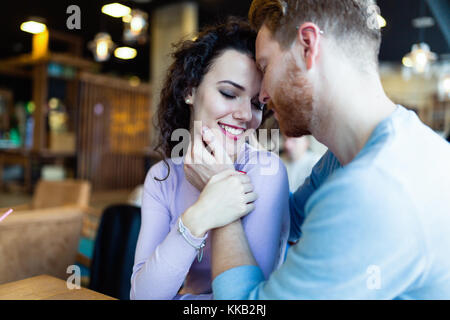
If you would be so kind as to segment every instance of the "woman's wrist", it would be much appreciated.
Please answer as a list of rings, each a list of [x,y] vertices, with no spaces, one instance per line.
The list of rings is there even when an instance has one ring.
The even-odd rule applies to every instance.
[[[190,207],[183,213],[181,217],[183,225],[187,228],[194,237],[200,238],[204,237],[208,229],[203,226],[204,219],[202,219],[201,208],[197,203]]]

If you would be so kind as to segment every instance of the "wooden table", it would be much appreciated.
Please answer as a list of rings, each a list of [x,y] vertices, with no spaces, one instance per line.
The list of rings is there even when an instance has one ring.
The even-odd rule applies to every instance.
[[[42,275],[0,285],[0,300],[118,300],[109,296],[84,288],[69,290],[66,284],[66,281],[47,275]]]

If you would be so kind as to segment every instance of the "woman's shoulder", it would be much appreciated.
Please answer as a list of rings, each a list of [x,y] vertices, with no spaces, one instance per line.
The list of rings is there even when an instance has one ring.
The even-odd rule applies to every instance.
[[[163,182],[174,183],[179,179],[180,173],[183,169],[183,164],[181,156],[180,158],[167,158],[156,163],[149,169],[146,178],[146,184],[147,184],[153,181],[159,182]]]
[[[167,206],[174,201],[175,197],[180,186],[180,183],[184,177],[183,165],[181,164],[175,159],[166,158],[155,163],[148,171],[145,179],[143,191],[147,196],[151,196],[166,204]]]
[[[277,153],[268,150],[261,147],[256,147],[249,144],[246,144],[244,151],[240,154],[236,163],[236,169],[242,171],[249,173],[251,172],[257,174],[265,176],[282,175],[286,175],[286,168],[284,163],[281,159]]]

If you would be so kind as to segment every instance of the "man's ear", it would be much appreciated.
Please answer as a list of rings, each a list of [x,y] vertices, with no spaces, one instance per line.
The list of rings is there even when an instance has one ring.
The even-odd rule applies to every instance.
[[[319,53],[319,46],[321,31],[317,25],[311,22],[307,22],[296,28],[298,29],[297,34],[297,38],[299,42],[303,48],[303,52],[302,52],[305,63],[308,70],[311,69],[314,64]]]
[[[194,105],[195,98],[195,94],[196,92],[195,88],[191,88],[193,89],[190,89],[190,93],[188,93],[185,97],[185,103],[189,105]]]

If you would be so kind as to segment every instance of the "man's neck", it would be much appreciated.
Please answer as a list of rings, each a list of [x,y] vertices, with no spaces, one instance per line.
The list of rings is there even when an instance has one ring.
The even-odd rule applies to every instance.
[[[383,120],[390,116],[397,106],[386,96],[379,80],[376,76],[371,79],[359,79],[348,74],[345,81],[347,85],[342,87],[334,85],[327,89],[328,94],[318,107],[317,120],[313,125],[312,132],[316,139],[325,144],[336,157],[343,166],[351,162],[362,149],[369,139],[376,126]]]

